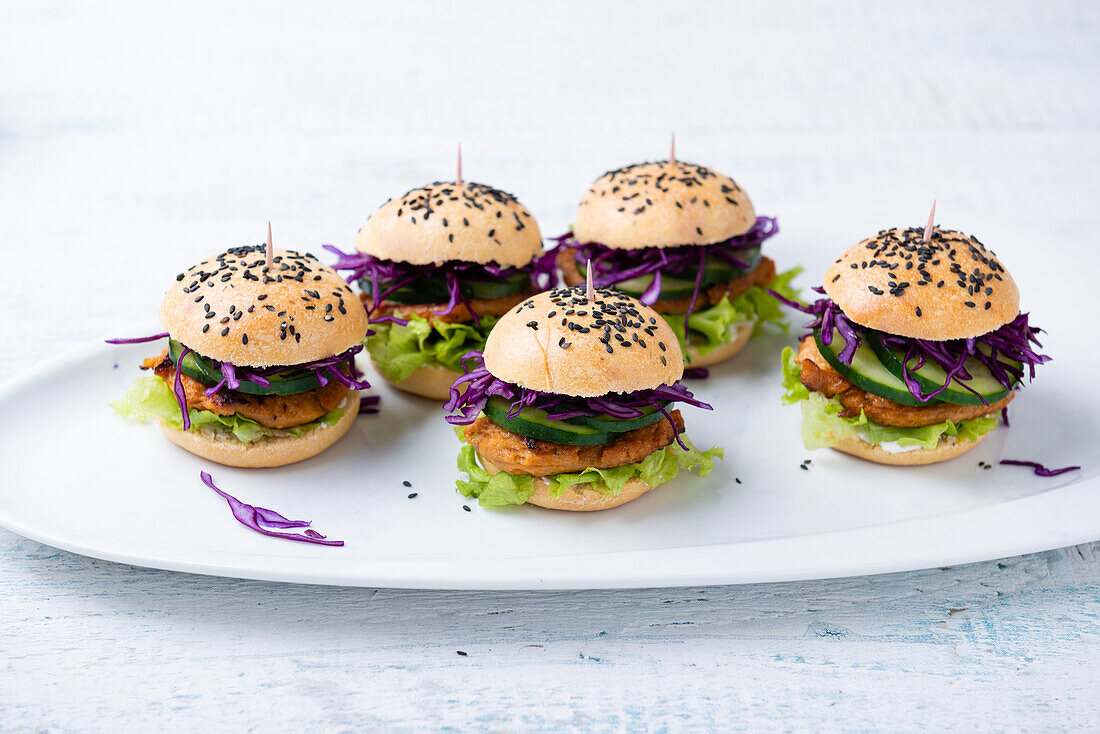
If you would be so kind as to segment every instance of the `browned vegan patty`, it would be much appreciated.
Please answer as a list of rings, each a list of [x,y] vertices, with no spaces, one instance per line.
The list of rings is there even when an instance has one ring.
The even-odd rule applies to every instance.
[[[465,428],[465,439],[486,459],[504,471],[511,473],[543,476],[561,473],[577,473],[589,468],[612,468],[637,462],[672,443],[676,436],[668,420],[661,420],[650,425],[627,432],[608,444],[589,446],[575,446],[544,441],[522,436],[507,430],[482,415],[475,422]],[[683,431],[683,421],[679,410],[672,410],[670,415],[678,431]]]
[[[916,427],[937,424],[949,419],[955,422],[997,413],[1012,400],[1015,394],[1011,392],[1004,399],[988,405],[967,406],[941,403],[918,407],[904,405],[867,392],[854,386],[834,370],[820,353],[812,337],[807,337],[800,345],[796,360],[801,367],[801,383],[809,389],[831,398],[836,397],[845,408],[840,414],[844,417],[856,417],[862,412],[872,421],[881,425],[900,427]]]
[[[318,419],[342,404],[350,389],[333,380],[324,386],[296,394],[263,396],[234,393],[223,389],[208,397],[205,393],[207,386],[181,372],[180,381],[186,396],[187,406],[224,416],[239,414],[269,428],[281,429],[301,425]],[[170,386],[174,385],[176,369],[166,350],[159,356],[146,359],[141,365],[142,369],[150,369]]]

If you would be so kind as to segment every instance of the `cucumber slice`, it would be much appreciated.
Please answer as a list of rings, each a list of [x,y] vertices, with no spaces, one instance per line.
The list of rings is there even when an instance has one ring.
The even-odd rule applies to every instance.
[[[819,351],[828,363],[843,377],[857,387],[870,393],[904,405],[922,407],[941,402],[937,400],[922,402],[909,392],[903,381],[887,369],[879,360],[865,339],[856,350],[849,366],[841,362],[838,356],[847,343],[837,329],[833,331],[832,343],[828,346],[823,343],[819,329],[815,329],[813,335]]]
[[[318,388],[320,384],[315,373],[303,371],[281,374],[268,378],[271,386],[266,388],[246,380],[239,380],[239,387],[233,392],[258,395],[287,395],[299,393]],[[222,380],[223,376],[219,368],[215,367],[212,363],[192,350],[183,359],[180,366],[181,372],[208,386],[213,386]],[[183,348],[178,341],[169,339],[169,356],[175,364]]]
[[[583,416],[565,419],[565,422],[588,426],[596,429],[614,433],[623,433],[647,426],[664,419],[664,415],[655,407],[648,406],[638,409],[644,414],[635,418],[621,419],[605,414],[598,416]]]
[[[214,385],[222,379],[221,371],[192,350],[186,354],[180,364],[180,368],[183,373],[208,386]],[[173,363],[179,362],[179,356],[183,349],[182,345],[174,339],[169,339],[169,357]]]
[[[596,445],[609,443],[616,438],[617,434],[586,426],[559,421],[550,420],[544,411],[532,408],[524,408],[516,417],[508,418],[510,402],[498,396],[492,396],[483,410],[488,418],[503,428],[517,434],[538,440],[571,445]]]
[[[996,402],[1007,396],[1010,391],[999,382],[979,360],[970,357],[965,364],[965,368],[973,379],[962,381],[954,378],[948,388],[937,396],[937,400],[959,405],[984,405]],[[867,341],[881,363],[895,376],[902,380],[903,371],[904,353],[897,349],[887,347],[877,335],[868,335]],[[910,374],[920,385],[922,390],[927,394],[940,389],[946,381],[947,375],[943,368],[933,362],[928,361],[917,370],[911,370]],[[963,385],[970,386],[977,394],[970,392]],[[1018,367],[1020,363],[1012,363]],[[918,361],[914,358],[911,363]]]
[[[461,280],[459,289],[466,298],[489,299],[501,298],[523,292],[530,287],[530,276],[522,271],[504,278],[495,280]],[[422,278],[387,295],[385,299],[397,303],[413,305],[432,303],[447,303],[450,297],[444,279]],[[359,283],[360,289],[367,294],[372,294],[372,285],[369,278],[360,278]]]
[[[423,278],[409,285],[387,294],[385,300],[408,305],[417,305],[431,303],[444,303],[448,301],[449,296],[444,282]],[[361,278],[359,282],[360,290],[369,295],[373,295],[372,283],[369,278]],[[382,291],[386,291],[386,286],[382,285]]]
[[[724,261],[712,257],[707,260],[701,284],[702,290],[718,283],[727,282],[748,273],[760,263],[760,246],[744,250],[742,259],[748,263],[750,267],[746,269],[736,267]],[[685,274],[673,275],[662,273],[661,291],[658,299],[669,299],[690,297],[695,287],[694,277],[684,277]],[[652,273],[616,283],[613,287],[626,294],[635,297],[641,296],[652,283],[654,278]],[[586,266],[578,262],[577,267],[581,277],[587,277]]]
[[[676,277],[663,275],[659,299],[669,299],[689,297],[694,289],[694,281],[689,281]],[[649,274],[617,283],[614,286],[617,290],[636,298],[642,295],[653,282],[654,275]],[[702,285],[701,290],[707,286]]]
[[[460,283],[460,290],[469,297],[481,299],[491,299],[504,297],[523,292],[529,288],[531,281],[528,273],[520,272],[502,279],[489,281],[471,280]]]

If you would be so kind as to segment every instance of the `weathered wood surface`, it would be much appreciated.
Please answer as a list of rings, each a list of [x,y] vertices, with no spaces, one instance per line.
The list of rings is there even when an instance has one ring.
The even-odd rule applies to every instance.
[[[374,727],[415,731],[438,727],[545,730],[583,727],[654,730],[751,728],[937,730],[1095,730],[1100,724],[1100,544],[960,567],[864,578],[735,587],[569,593],[479,593],[336,589],[217,579],[130,568],[64,553],[4,533],[1,578],[6,600],[0,607],[0,729],[24,725],[62,730],[191,728],[215,722],[226,729],[266,728],[276,721],[330,731]]]

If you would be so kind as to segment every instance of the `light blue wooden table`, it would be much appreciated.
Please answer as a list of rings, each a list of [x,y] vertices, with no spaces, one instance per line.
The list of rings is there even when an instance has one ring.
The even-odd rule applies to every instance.
[[[1092,247],[1099,227],[1095,171],[1100,170],[1100,8],[1093,3],[781,3],[736,7],[715,3],[652,4],[619,1],[549,3],[521,11],[507,4],[318,7],[205,3],[24,4],[0,10],[0,250],[4,256],[0,370],[6,373],[122,324],[141,323],[159,299],[164,268],[255,237],[256,223],[276,218],[286,242],[349,244],[361,221],[382,199],[422,181],[448,176],[454,142],[463,140],[469,175],[517,190],[550,233],[566,225],[582,188],[605,167],[662,153],[669,130],[676,130],[683,157],[715,163],[749,186],[760,209],[783,216],[785,202],[813,200],[864,210],[869,230],[925,210],[930,197],[976,232],[1018,224]],[[486,729],[491,730],[1100,730],[1100,544],[965,566],[862,578],[755,586],[558,593],[407,592],[289,586],[142,570],[78,557],[0,531],[0,730]]]

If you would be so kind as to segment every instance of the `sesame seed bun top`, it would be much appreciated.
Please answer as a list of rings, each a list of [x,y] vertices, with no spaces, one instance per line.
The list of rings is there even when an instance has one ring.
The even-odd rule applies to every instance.
[[[280,249],[273,250],[273,266],[265,272],[265,246],[237,247],[204,260],[177,276],[160,306],[159,318],[171,337],[204,356],[242,366],[262,367],[300,364],[340,354],[363,340],[369,324],[361,303],[341,277],[311,255]]]
[[[636,300],[611,289],[595,289],[595,301],[588,303],[584,285],[548,291],[529,298],[503,316],[489,334],[484,352],[485,368],[497,378],[529,389],[577,397],[594,397],[613,392],[632,392],[675,383],[683,374],[683,356],[674,332],[656,312]]]
[[[453,260],[481,263],[494,263],[507,267],[525,267],[544,249],[536,219],[513,195],[480,183],[435,182],[411,190],[401,197],[389,200],[373,214],[359,231],[357,250],[380,258],[419,265],[438,264]]]
[[[703,166],[681,161],[661,161],[636,164],[608,172],[595,181],[583,198],[575,217],[573,235],[581,243],[593,242],[617,249],[713,244],[747,232],[757,220],[750,198],[732,178]]]
[[[825,276],[824,289],[852,321],[869,328],[906,337],[939,341],[976,337],[995,330],[1019,315],[1019,291],[1013,279],[994,254],[975,238],[956,231],[934,228],[929,243],[922,242],[923,228],[888,229],[851,247],[831,265]]]

